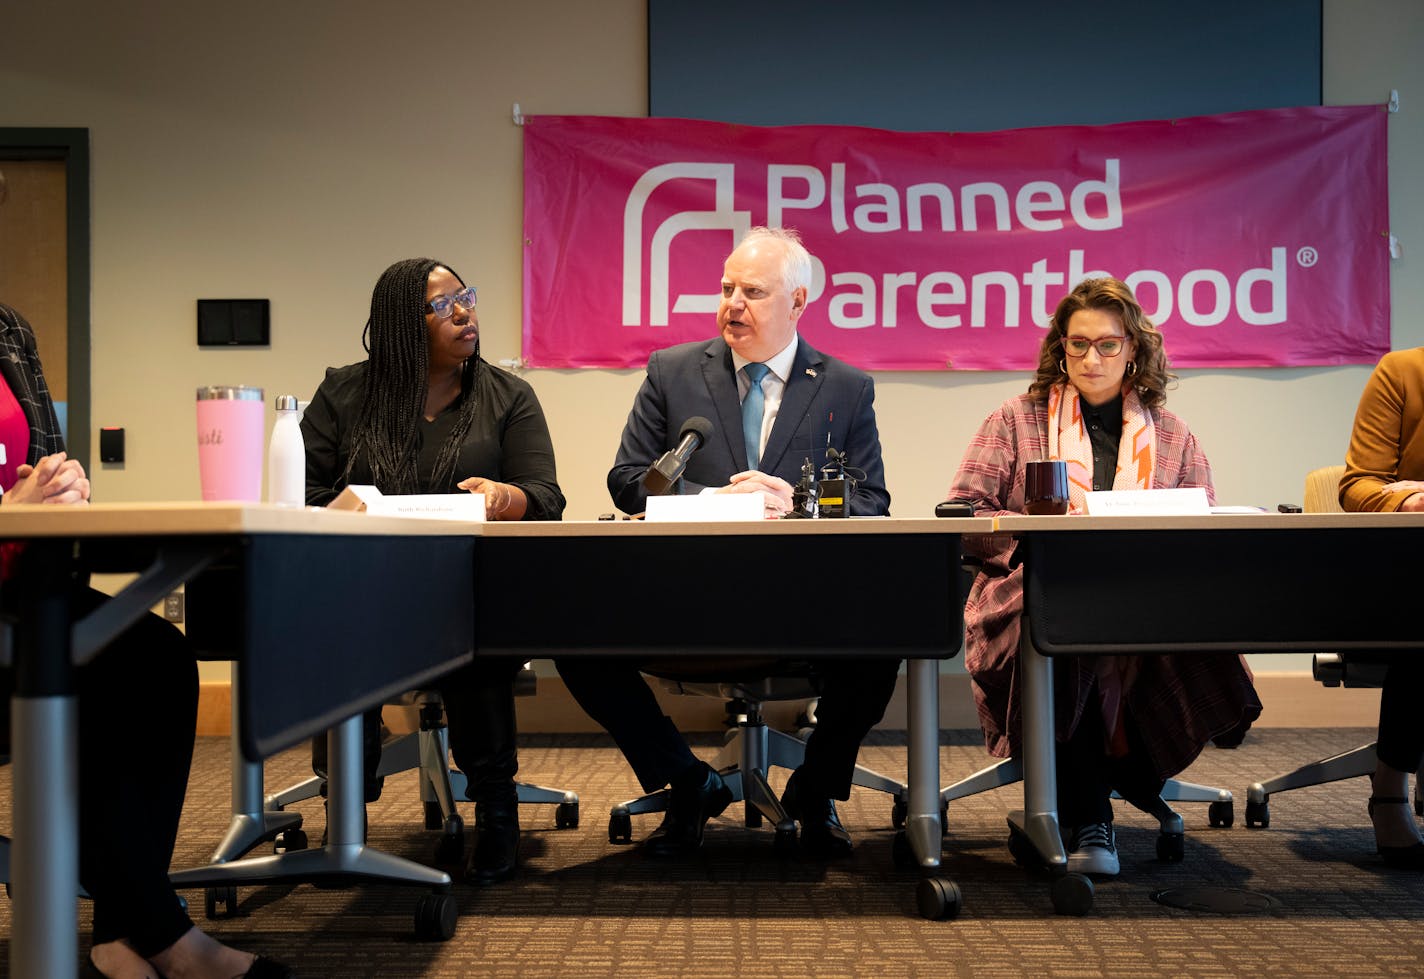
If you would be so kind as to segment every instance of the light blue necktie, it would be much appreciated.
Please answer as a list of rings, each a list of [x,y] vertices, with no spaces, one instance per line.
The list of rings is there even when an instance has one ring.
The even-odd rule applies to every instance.
[[[749,363],[742,369],[751,383],[742,404],[742,424],[749,470],[757,469],[760,458],[760,441],[764,415],[765,398],[761,383],[770,370],[765,363]]]

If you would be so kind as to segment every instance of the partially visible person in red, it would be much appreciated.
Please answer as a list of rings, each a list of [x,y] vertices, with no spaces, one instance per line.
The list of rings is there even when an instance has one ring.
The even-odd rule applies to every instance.
[[[188,779],[195,730],[198,688],[196,662],[180,631],[150,614],[122,634],[79,672],[79,777],[80,881],[94,900],[90,970],[112,979],[225,979],[244,975],[253,979],[281,979],[292,974],[284,965],[223,945],[194,926],[167,878]],[[67,456],[31,329],[20,313],[0,303],[0,505],[88,505],[90,485],[81,463]],[[0,610],[14,612],[23,544],[9,542],[0,551]],[[8,737],[12,672],[0,669],[0,727]],[[106,597],[81,585],[73,597],[74,615],[82,616],[103,602]]]
[[[1339,487],[1339,501],[1346,511],[1424,512],[1424,351],[1423,347],[1390,352],[1381,359],[1362,392],[1346,456],[1346,470]],[[1424,727],[1414,702],[1424,685],[1424,662],[1415,657],[1402,657],[1389,664],[1382,689],[1376,756],[1369,809],[1379,853],[1389,865],[1424,871],[1424,841],[1408,804],[1409,777],[1424,763]]]

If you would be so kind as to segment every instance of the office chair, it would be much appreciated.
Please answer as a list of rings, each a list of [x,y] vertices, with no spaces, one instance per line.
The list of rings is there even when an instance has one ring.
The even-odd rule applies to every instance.
[[[1252,785],[1248,789],[1246,821],[1247,828],[1267,828],[1270,824],[1269,799],[1272,794],[1372,774],[1376,766],[1375,742],[1371,742]],[[1326,653],[1313,655],[1312,670],[1314,678],[1326,687],[1377,688],[1382,685],[1388,663],[1387,659],[1356,653],[1349,654]],[[1306,475],[1302,510],[1309,513],[1340,513],[1339,484],[1345,470],[1343,464],[1314,469]],[[1415,814],[1424,815],[1424,804],[1416,778],[1414,804]]]
[[[773,701],[814,701],[819,694],[813,665],[803,662],[749,656],[746,660],[689,666],[686,662],[649,663],[641,667],[642,671],[661,680],[665,688],[679,694],[720,698],[726,702],[728,715],[733,724],[716,759],[711,764],[732,792],[733,801],[744,803],[744,825],[755,829],[768,819],[775,829],[774,846],[779,855],[794,853],[797,839],[796,825],[767,781],[772,765],[794,771],[805,759],[805,740],[766,726],[763,705]],[[608,831],[611,844],[632,842],[631,816],[666,811],[671,790],[663,789],[611,807]],[[893,795],[901,823],[908,803],[907,786],[857,764],[852,784]],[[799,721],[814,722],[814,707],[808,703]]]
[[[383,743],[381,760],[376,774],[382,777],[414,769],[420,772],[419,783],[426,829],[443,831],[433,853],[436,864],[456,864],[462,859],[465,843],[463,820],[455,804],[466,799],[467,776],[449,767],[448,734],[439,692],[425,689],[408,692],[390,703],[418,708],[420,723],[417,732],[396,736]],[[518,803],[556,805],[555,822],[557,829],[575,829],[579,823],[579,798],[576,793],[522,782],[516,782]],[[319,795],[324,781],[320,776],[313,776],[265,798],[264,809],[278,812],[293,804]],[[296,826],[278,833],[273,841],[276,851],[304,849],[308,843],[306,833]],[[533,671],[527,663],[514,681],[516,696],[533,695],[537,681]]]

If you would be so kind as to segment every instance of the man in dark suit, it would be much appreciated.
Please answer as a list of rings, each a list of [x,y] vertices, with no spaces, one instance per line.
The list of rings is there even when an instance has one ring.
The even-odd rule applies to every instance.
[[[692,456],[677,490],[683,493],[760,493],[767,518],[783,516],[792,506],[792,487],[806,458],[821,459],[828,446],[843,452],[849,465],[864,472],[849,503],[854,515],[888,515],[889,504],[873,407],[874,383],[868,374],[815,350],[797,336],[796,324],[806,306],[812,260],[793,231],[753,228],[726,260],[717,321],[721,336],[655,352],[627,422],[608,483],[614,502],[627,513],[642,512],[647,501],[642,479],[651,464],[679,441],[681,424],[697,415],[713,420],[714,429],[704,446]],[[557,664],[574,698],[612,735],[647,792],[671,786],[671,800],[662,823],[643,844],[654,857],[687,853],[700,847],[706,820],[723,812],[732,795],[717,773],[690,752],[683,737],[662,711],[636,664],[624,660],[568,659]],[[837,815],[833,799],[848,800],[858,748],[866,733],[881,719],[895,684],[899,661],[825,662],[817,726],[808,743],[804,763],[791,777],[782,802],[801,825],[802,850],[817,856],[845,855],[853,846]],[[780,578],[775,568],[741,569],[756,600],[776,601],[774,589],[753,591],[758,580],[774,585]],[[751,397],[758,410],[744,415],[743,403]]]

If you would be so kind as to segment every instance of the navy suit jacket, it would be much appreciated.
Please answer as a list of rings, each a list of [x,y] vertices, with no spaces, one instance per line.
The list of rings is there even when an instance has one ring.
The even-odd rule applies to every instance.
[[[664,452],[676,447],[684,422],[697,415],[709,419],[714,428],[706,444],[692,455],[677,490],[692,495],[707,487],[726,486],[732,475],[747,468],[738,388],[730,349],[720,337],[707,341],[694,341],[655,352],[649,358],[647,374],[624,428],[617,457],[606,481],[616,507],[627,513],[640,513],[647,507],[642,475]],[[815,350],[801,338],[782,400],[758,468],[794,484],[800,479],[803,462],[809,458],[819,474],[828,445],[846,454],[848,465],[865,473],[851,500],[852,515],[889,515],[890,496],[886,487],[873,403],[875,383],[869,374]]]

